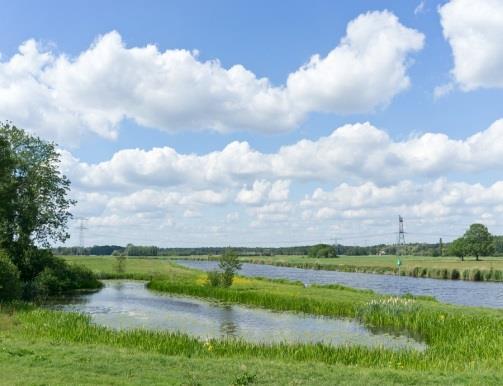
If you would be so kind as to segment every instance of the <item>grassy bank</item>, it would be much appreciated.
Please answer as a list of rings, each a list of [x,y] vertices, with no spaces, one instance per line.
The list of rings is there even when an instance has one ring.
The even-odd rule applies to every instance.
[[[341,385],[354,384],[377,385],[411,384],[422,385],[451,384],[500,384],[503,380],[501,373],[479,370],[472,372],[450,373],[439,371],[418,371],[402,369],[350,366],[339,364],[328,364],[318,361],[290,361],[281,359],[277,360],[238,356],[201,355],[167,354],[144,348],[145,343],[141,346],[125,347],[112,342],[86,342],[41,334],[37,336],[32,334],[42,322],[40,318],[17,312],[10,314],[0,309],[0,365],[2,369],[1,385],[61,385],[65,384],[94,385],[98,384],[117,385],[129,384],[146,385],[261,385]],[[95,328],[87,324],[81,332],[86,333]],[[47,320],[61,319],[59,315]],[[144,336],[142,341],[151,339]],[[112,339],[115,333],[109,332]],[[119,333],[115,338],[120,341]]]
[[[181,294],[255,306],[281,311],[296,311],[325,316],[358,318],[369,326],[392,331],[405,331],[425,341],[429,347],[425,353],[408,352],[395,355],[373,350],[363,353],[356,348],[348,348],[343,354],[330,357],[338,363],[369,366],[391,366],[395,368],[403,367],[418,370],[434,369],[453,371],[468,371],[477,368],[496,369],[501,366],[503,355],[503,313],[499,311],[490,311],[481,309],[456,307],[428,301],[380,297],[367,291],[357,291],[339,286],[335,287],[314,286],[306,288],[300,285],[244,278],[239,278],[234,286],[228,289],[208,287],[201,278],[175,282],[164,279],[156,279],[149,284],[150,288],[171,293]],[[323,358],[318,352],[314,356]],[[344,362],[351,357],[350,363]]]
[[[384,298],[370,291],[361,291],[341,286],[311,286],[306,288],[300,284],[278,281],[238,277],[233,287],[228,289],[208,287],[205,283],[205,274],[178,266],[169,261],[158,259],[130,259],[126,275],[143,274],[145,269],[155,267],[165,270],[161,276],[154,277],[149,286],[153,289],[167,292],[267,308],[280,311],[296,311],[325,316],[359,318],[369,326],[397,331],[407,331],[425,341],[429,347],[426,353],[393,359],[384,354],[375,352],[352,364],[370,364],[385,366],[391,365],[395,367],[406,366],[417,370],[428,369],[446,369],[469,370],[475,366],[494,369],[502,365],[503,353],[503,312],[499,310],[488,310],[476,308],[450,306],[430,301],[412,300],[412,306],[404,300],[399,300],[397,304],[387,304]],[[107,261],[112,258],[90,258],[82,257],[80,263],[90,262],[89,266],[103,274],[110,272],[112,266]],[[347,358],[356,357],[360,354],[351,355],[346,352],[343,356],[331,358]]]
[[[400,275],[405,276],[440,279],[479,281],[494,281],[499,282],[503,281],[503,257],[485,257],[481,260],[469,259],[462,261],[453,257],[432,257],[402,256],[401,260]],[[354,272],[397,275],[399,270],[396,264],[396,256],[341,256],[337,258],[310,258],[306,256],[256,256],[252,257],[240,257],[240,261],[250,263],[320,270],[329,270],[347,272]],[[189,259],[202,260],[214,259],[218,257],[204,256],[191,256],[187,257],[169,257],[169,259]]]
[[[210,288],[205,285],[205,275],[200,272],[180,267],[169,260],[129,260],[124,277],[144,278],[154,276],[150,286],[159,290],[281,310],[300,311],[321,315],[355,317],[371,327],[410,332],[422,338],[430,346],[426,352],[394,351],[356,347],[332,347],[321,345],[259,345],[242,342],[213,340],[204,342],[182,334],[142,331],[116,331],[93,325],[86,316],[29,308],[2,308],[0,312],[0,363],[3,371],[1,383],[14,384],[41,383],[50,384],[73,383],[206,385],[257,384],[318,384],[323,385],[348,384],[501,384],[503,380],[503,313],[496,310],[455,307],[424,300],[385,299],[369,291],[361,291],[339,286],[304,286],[283,281],[238,278],[231,289]],[[112,258],[80,258],[78,263],[84,263],[103,277],[115,276]]]

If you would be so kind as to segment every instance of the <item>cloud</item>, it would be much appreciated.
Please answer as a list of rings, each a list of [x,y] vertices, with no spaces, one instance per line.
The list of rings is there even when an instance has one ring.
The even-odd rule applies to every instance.
[[[288,198],[289,181],[329,181],[333,183],[370,181],[380,184],[388,184],[402,180],[412,175],[419,179],[430,179],[457,172],[470,173],[493,170],[499,171],[503,166],[501,151],[503,147],[503,118],[494,122],[490,127],[463,140],[453,139],[442,133],[426,133],[396,142],[385,132],[368,123],[349,124],[337,128],[328,136],[313,140],[303,139],[294,144],[281,147],[276,153],[263,153],[251,148],[247,142],[232,142],[221,150],[202,155],[182,154],[170,147],[156,148],[150,150],[128,149],[117,151],[110,160],[95,164],[81,162],[66,151],[62,151],[62,171],[69,176],[77,188],[88,191],[132,191],[149,187],[162,188],[172,188],[189,187],[194,190],[241,189],[235,198],[238,203],[259,204],[267,198],[276,200]]]
[[[156,148],[149,150],[128,149],[117,152],[110,160],[95,164],[82,163],[66,151],[62,151],[63,161],[62,169],[73,180],[72,195],[80,201],[74,214],[91,218],[95,228],[101,230],[95,236],[96,241],[108,232],[119,241],[147,242],[157,234],[161,241],[168,233],[170,242],[181,245],[188,240],[201,245],[226,245],[244,240],[256,242],[292,239],[292,243],[324,236],[336,231],[340,234],[382,233],[381,228],[395,230],[394,220],[399,213],[411,221],[445,235],[462,231],[467,222],[482,221],[487,224],[497,224],[503,213],[503,182],[496,179],[489,186],[449,181],[455,175],[495,171],[499,172],[503,166],[501,151],[503,147],[503,119],[494,122],[486,129],[464,139],[453,139],[444,134],[426,133],[398,141],[369,123],[358,123],[339,127],[328,136],[312,140],[305,139],[279,149],[273,153],[261,153],[244,142],[232,142],[221,150],[199,155],[179,153],[173,148]],[[300,192],[310,192],[299,200]]]
[[[447,95],[452,92],[455,88],[455,84],[451,82],[435,87],[434,90],[434,100],[439,99]]]
[[[436,240],[440,237],[451,239],[462,233],[471,222],[484,222],[495,234],[502,227],[501,220],[503,213],[503,181],[497,181],[489,185],[450,181],[444,177],[421,183],[407,180],[384,186],[369,182],[358,184],[341,183],[330,189],[318,187],[301,199],[265,200],[261,204],[236,203],[229,194],[226,201],[200,201],[197,197],[208,196],[197,191],[153,189],[145,191],[141,190],[130,194],[117,192],[109,194],[107,200],[95,195],[80,194],[79,209],[89,220],[88,242],[149,243],[164,245],[274,245],[280,240],[285,240],[285,244],[300,244],[312,239],[328,241],[336,231],[339,242],[347,244],[362,242],[367,238],[376,243],[394,241],[397,215],[404,215],[409,240]],[[99,206],[94,205],[96,198],[100,202]],[[79,235],[76,227],[74,236]]]
[[[416,15],[421,14],[425,12],[425,8],[426,4],[425,0],[421,0],[414,10],[414,14]]]
[[[358,185],[341,184],[330,191],[319,188],[299,202],[304,211],[304,220],[376,220],[389,218],[390,214],[396,215],[400,213],[412,221],[432,222],[437,223],[447,220],[454,224],[454,219],[463,221],[463,226],[467,221],[483,218],[487,221],[494,222],[496,216],[500,216],[503,212],[503,181],[497,181],[491,185],[486,187],[480,184],[470,184],[462,182],[451,182],[444,178],[440,178],[435,180],[420,184],[409,180],[405,180],[393,185],[381,187],[369,182]]]
[[[76,144],[81,136],[91,133],[110,139],[118,137],[120,123],[127,119],[135,121],[138,125],[169,131],[210,129],[219,132],[246,130],[257,132],[277,132],[295,129],[311,111],[323,111],[344,114],[368,111],[387,105],[396,94],[406,89],[411,84],[406,72],[410,55],[423,47],[424,35],[402,25],[396,16],[387,11],[362,14],[348,24],[346,35],[335,48],[324,57],[313,55],[308,63],[289,75],[285,85],[274,86],[267,78],[259,78],[240,63],[225,69],[218,60],[200,61],[197,52],[178,49],[161,51],[154,45],[128,48],[118,32],[113,31],[97,38],[89,48],[75,57],[55,53],[38,45],[34,40],[28,40],[19,47],[19,52],[6,61],[0,62],[0,115],[47,138],[54,139],[65,144]]]
[[[319,54],[312,56],[309,62],[296,72],[289,75],[287,83],[287,90],[300,109],[306,111],[324,111],[344,114],[368,111],[387,104],[398,92],[405,90],[411,83],[406,74],[406,64],[407,54],[422,49],[424,36],[415,30],[407,28],[400,24],[397,17],[389,11],[362,14],[348,24],[346,35],[335,49],[322,59]]]
[[[480,88],[503,88],[503,46],[501,42],[503,34],[503,2],[499,0],[452,0],[439,8],[444,36],[451,46],[454,58],[454,67],[451,71],[453,77],[462,90],[468,91]]]
[[[251,189],[244,188],[240,190],[236,197],[236,202],[241,204],[254,205],[262,203],[266,201],[282,201],[288,199],[289,191],[290,181],[282,180],[275,181],[274,183],[264,180],[255,180]]]

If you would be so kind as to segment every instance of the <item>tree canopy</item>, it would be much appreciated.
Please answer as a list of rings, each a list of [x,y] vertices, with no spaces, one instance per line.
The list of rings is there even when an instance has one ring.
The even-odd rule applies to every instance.
[[[31,246],[39,245],[47,248],[51,241],[65,241],[69,236],[66,230],[67,223],[71,216],[69,209],[75,202],[68,197],[71,182],[59,171],[60,155],[53,143],[47,142],[24,131],[8,123],[0,123],[0,224],[0,247],[8,251],[11,256],[17,256]]]
[[[337,257],[336,249],[334,246],[326,244],[319,244],[312,246],[309,250],[309,257],[316,258],[333,258]]]
[[[467,255],[475,256],[478,261],[480,256],[488,256],[494,253],[493,236],[489,233],[488,229],[485,225],[481,224],[472,224],[469,229],[465,233],[463,237],[465,247],[465,251]]]

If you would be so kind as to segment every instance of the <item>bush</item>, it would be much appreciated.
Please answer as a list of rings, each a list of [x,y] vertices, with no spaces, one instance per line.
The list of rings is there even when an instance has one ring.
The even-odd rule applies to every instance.
[[[314,258],[333,258],[337,257],[336,251],[335,247],[327,244],[318,244],[311,247],[310,247],[309,251],[308,256]]]
[[[456,280],[460,279],[460,272],[456,269],[452,269],[451,274],[451,278],[452,280]]]
[[[0,301],[8,301],[20,298],[22,288],[20,278],[19,272],[17,268],[12,262],[4,253],[0,252]]]
[[[116,261],[114,267],[116,272],[120,274],[124,273],[126,270],[126,261],[127,257],[121,254],[117,254],[115,255],[114,256]]]
[[[30,298],[36,297],[40,298],[65,292],[81,289],[96,289],[101,287],[102,285],[96,278],[92,271],[85,267],[77,265],[70,265],[60,258],[53,257],[49,265],[45,267],[43,271],[39,273],[32,283],[26,286],[25,297]]]
[[[207,275],[207,283],[212,287],[219,287],[221,282],[221,273],[217,271],[213,270],[214,271],[209,271]]]
[[[236,272],[241,269],[242,265],[239,261],[237,254],[231,249],[227,249],[224,253],[219,260],[219,267],[222,271],[220,285],[224,287],[231,287],[233,280],[233,278]]]

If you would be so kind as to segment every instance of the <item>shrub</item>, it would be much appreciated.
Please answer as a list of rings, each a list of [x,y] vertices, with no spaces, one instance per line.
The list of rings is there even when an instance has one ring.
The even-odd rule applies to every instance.
[[[318,244],[311,247],[310,248],[308,253],[309,257],[316,258],[333,258],[337,257],[336,248],[333,246],[326,244]]]
[[[460,272],[456,269],[452,269],[451,274],[451,278],[452,280],[456,280],[460,279]]]
[[[26,286],[25,297],[30,298],[36,297],[40,298],[69,291],[80,289],[96,289],[101,287],[101,283],[96,278],[92,271],[85,267],[77,265],[70,265],[60,258],[53,257],[49,265],[45,267],[43,271],[39,273],[32,283]]]
[[[224,253],[219,260],[219,267],[222,271],[220,285],[224,287],[229,287],[232,285],[234,274],[235,276],[236,271],[241,269],[241,264],[236,253],[233,250],[229,249],[224,252]]]
[[[119,253],[119,254],[114,255],[116,262],[115,260],[115,265],[114,267],[116,272],[120,274],[125,272],[126,270],[126,261],[127,257],[126,256]]]
[[[210,270],[207,274],[207,284],[211,286],[212,287],[219,287],[221,282],[221,273],[215,270],[211,271]]]
[[[21,292],[21,284],[19,272],[16,266],[12,262],[4,253],[0,252],[0,301],[8,301],[20,298]]]

